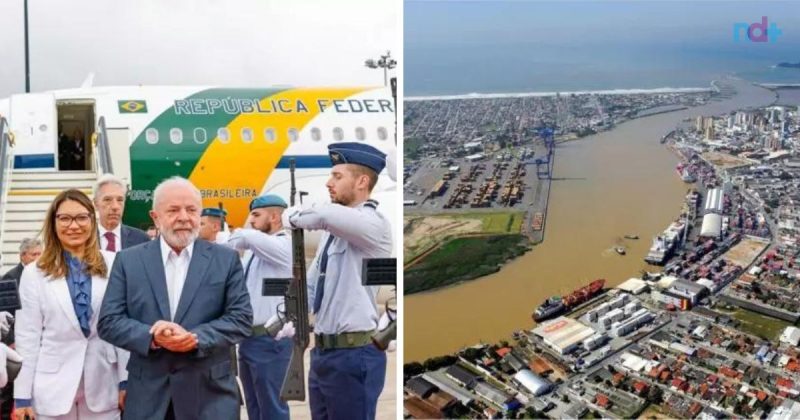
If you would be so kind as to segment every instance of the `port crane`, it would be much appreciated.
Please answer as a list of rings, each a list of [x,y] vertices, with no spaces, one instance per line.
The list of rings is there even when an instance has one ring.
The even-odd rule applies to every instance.
[[[538,134],[544,142],[547,151],[545,157],[526,161],[527,164],[537,164],[537,179],[547,179],[551,177],[552,165],[551,165],[554,152],[555,143],[554,138],[554,129],[551,127],[542,127],[537,130]]]

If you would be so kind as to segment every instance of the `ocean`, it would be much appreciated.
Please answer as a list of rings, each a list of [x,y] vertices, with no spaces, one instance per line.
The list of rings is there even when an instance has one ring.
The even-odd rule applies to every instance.
[[[707,88],[712,80],[729,75],[760,83],[800,83],[800,69],[776,68],[778,62],[800,62],[800,2],[743,1],[567,1],[406,1],[404,12],[404,81],[406,97],[447,95],[678,88]],[[740,40],[733,39],[735,23],[752,24],[763,20],[774,27],[768,31],[768,42],[752,42],[739,30]]]

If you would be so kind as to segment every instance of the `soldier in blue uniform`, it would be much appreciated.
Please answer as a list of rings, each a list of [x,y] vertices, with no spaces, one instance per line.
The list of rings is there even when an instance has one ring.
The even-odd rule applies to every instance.
[[[262,282],[264,278],[292,278],[292,240],[282,224],[282,214],[288,205],[283,199],[272,193],[255,198],[250,204],[250,212],[244,229],[239,229],[232,233],[227,242],[229,247],[245,252],[242,263],[245,268],[245,279],[253,311],[253,322],[252,335],[239,344],[239,374],[243,386],[248,418],[254,420],[288,420],[290,416],[288,404],[280,399],[280,390],[291,358],[292,340],[280,338],[291,335],[282,330],[275,339],[266,332],[265,324],[275,318],[278,307],[283,305],[284,297],[262,296]],[[293,328],[289,323],[287,329]]]
[[[225,210],[218,208],[211,207],[209,208],[204,208],[201,213],[200,229],[199,234],[200,238],[211,242],[224,245],[228,240],[228,234],[224,229],[224,220],[227,214]]]
[[[384,169],[386,155],[373,147],[362,143],[337,143],[329,145],[329,153],[333,166],[327,186],[332,203],[298,211],[286,212],[286,219],[292,226],[313,230],[324,230],[320,247],[307,273],[309,305],[315,315],[314,338],[308,384],[311,410],[313,419],[374,419],[376,411],[377,400],[383,388],[386,370],[386,355],[373,345],[370,338],[378,326],[379,315],[376,304],[377,287],[362,286],[362,261],[367,258],[383,258],[391,256],[392,244],[390,222],[376,210],[378,203],[369,197],[380,172]]]

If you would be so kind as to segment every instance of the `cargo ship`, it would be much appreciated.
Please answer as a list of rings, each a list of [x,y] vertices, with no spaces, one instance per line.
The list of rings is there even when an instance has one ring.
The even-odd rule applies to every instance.
[[[686,165],[679,163],[676,167],[676,171],[683,181],[687,183],[694,183],[697,179],[694,173],[696,169],[693,165]]]
[[[685,225],[685,221],[679,221],[677,222],[673,222],[664,232],[653,239],[653,242],[648,254],[645,258],[645,261],[650,264],[657,265],[662,265],[671,257],[673,252],[678,244],[680,237]]]
[[[556,317],[568,311],[598,295],[603,289],[605,283],[605,279],[599,279],[592,282],[588,285],[580,288],[565,296],[552,296],[544,301],[533,313],[532,317],[535,322],[539,322]]]

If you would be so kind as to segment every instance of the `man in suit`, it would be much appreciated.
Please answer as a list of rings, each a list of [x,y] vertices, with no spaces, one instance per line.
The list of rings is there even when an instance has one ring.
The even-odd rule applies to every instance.
[[[33,238],[26,238],[21,241],[19,252],[19,264],[10,270],[2,276],[2,280],[15,280],[18,284],[23,270],[25,266],[39,258],[43,250],[41,241]]]
[[[130,351],[125,419],[235,419],[239,417],[239,404],[235,380],[231,371],[230,348],[251,334],[252,311],[238,255],[235,251],[197,238],[202,206],[200,191],[186,179],[174,177],[161,183],[155,190],[151,217],[161,233],[159,239],[118,253],[112,268],[108,288],[100,311],[98,328],[100,337],[112,344]]]
[[[100,244],[101,249],[106,251],[115,252],[146,242],[150,240],[146,233],[139,229],[122,224],[122,220],[127,192],[127,186],[123,181],[111,174],[105,174],[96,182],[94,189],[94,203],[98,213],[99,224],[98,225]]]
[[[73,133],[72,139],[68,143],[68,158],[70,161],[70,169],[82,171],[86,169],[85,160],[86,162],[86,149],[84,136],[82,130],[76,128]]]
[[[25,266],[33,262],[41,256],[43,249],[41,241],[33,238],[26,238],[21,241],[19,252],[20,263],[2,276],[1,282],[14,281],[18,287],[21,276]],[[19,309],[19,302],[18,297],[14,299],[14,308],[0,308],[4,312],[0,312],[0,323],[5,323],[8,327],[8,331],[3,327],[2,343],[9,345],[13,345],[15,341],[15,333],[13,325],[9,325],[13,318],[14,309]],[[10,419],[13,405],[13,382],[10,382],[0,390],[0,419]]]

